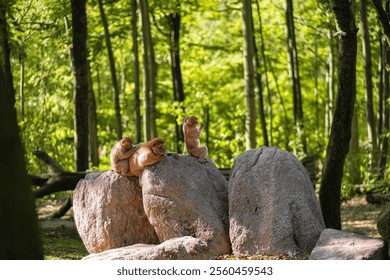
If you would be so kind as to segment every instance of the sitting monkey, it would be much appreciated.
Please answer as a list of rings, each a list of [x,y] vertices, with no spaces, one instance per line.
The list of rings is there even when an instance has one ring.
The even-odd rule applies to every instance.
[[[186,117],[183,126],[184,139],[185,147],[189,154],[199,159],[200,160],[198,161],[203,163],[208,161],[206,155],[209,149],[205,146],[200,146],[200,140],[199,142],[200,135],[203,129],[203,124],[202,122],[198,128],[197,126],[198,120],[196,116],[192,116],[190,117]]]
[[[167,156],[163,140],[159,138],[155,138],[145,143],[138,144],[135,152],[133,156],[128,159],[130,167],[130,176],[134,176],[138,177],[143,170],[148,166],[152,165],[161,161],[167,157]]]
[[[111,151],[110,158],[112,169],[116,172],[121,174],[125,176],[130,176],[130,171],[129,158],[135,153],[136,147],[133,147],[131,138],[127,136],[125,137],[124,137],[116,143],[113,147]]]

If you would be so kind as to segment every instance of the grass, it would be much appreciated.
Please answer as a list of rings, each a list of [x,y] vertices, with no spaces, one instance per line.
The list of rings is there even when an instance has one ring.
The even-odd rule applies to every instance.
[[[78,234],[73,222],[73,212],[70,210],[62,219],[54,221],[48,221],[47,218],[60,207],[60,202],[55,200],[48,200],[44,202],[40,202],[38,209],[39,218],[41,222],[42,234],[42,239],[45,255],[45,259],[52,260],[78,260],[89,254],[88,253],[82,241]],[[367,203],[364,197],[357,197],[342,203],[341,209],[342,225],[343,230],[357,233],[372,237],[380,237],[376,227],[377,217],[383,206],[373,205]],[[260,260],[287,259],[296,259],[291,257],[281,256],[253,256],[244,259]],[[221,256],[217,259],[238,259],[233,256]]]

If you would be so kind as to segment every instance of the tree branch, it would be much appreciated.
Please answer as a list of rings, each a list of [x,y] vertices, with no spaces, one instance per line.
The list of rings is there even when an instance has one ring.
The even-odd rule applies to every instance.
[[[387,14],[382,5],[382,1],[380,0],[372,0],[373,3],[377,14],[378,19],[380,22],[383,29],[384,34],[388,44],[390,47],[390,27],[389,18]]]

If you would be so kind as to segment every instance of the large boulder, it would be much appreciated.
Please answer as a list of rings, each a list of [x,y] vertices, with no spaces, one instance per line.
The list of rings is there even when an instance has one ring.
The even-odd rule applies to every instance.
[[[120,248],[108,250],[100,253],[90,255],[83,258],[85,260],[174,260],[178,259],[183,260],[193,260],[208,259],[208,249],[206,243],[198,239],[188,236],[184,237],[172,238],[158,245],[142,244],[138,244]]]
[[[378,229],[379,234],[381,235],[387,244],[388,248],[389,256],[390,254],[390,207],[385,207],[380,213],[378,217],[377,227]]]
[[[175,158],[170,157],[150,167],[145,168],[139,179],[142,187],[145,211],[159,238],[160,242],[164,242],[172,238],[187,236],[191,236],[206,242],[209,251],[210,257],[222,254],[228,254],[231,250],[228,232],[228,208],[227,195],[228,183],[210,159],[207,163],[200,163],[197,158],[189,156],[179,156]]]
[[[98,176],[92,176],[80,181],[76,187],[73,198],[74,219],[79,233],[88,252],[95,253],[114,248],[127,246],[138,243],[154,244],[158,243],[158,239],[153,228],[149,222],[143,208],[142,193],[137,177],[125,177],[113,171],[107,171]]]
[[[244,152],[236,159],[229,182],[229,204],[230,238],[234,255],[238,256],[249,255],[276,255],[280,254],[293,256],[310,253],[314,247],[321,233],[325,228],[320,206],[307,173],[300,161],[288,152],[273,147],[264,147]]]
[[[316,246],[312,252],[309,259],[314,260],[381,260],[388,259],[386,244],[380,239],[367,237],[359,234],[332,229],[329,228],[324,230],[319,239]]]

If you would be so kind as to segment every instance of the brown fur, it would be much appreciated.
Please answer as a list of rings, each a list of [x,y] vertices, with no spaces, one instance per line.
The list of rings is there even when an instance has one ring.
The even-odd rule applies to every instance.
[[[129,172],[129,161],[128,159],[134,154],[135,150],[133,147],[131,138],[127,136],[125,137],[124,137],[115,144],[112,149],[110,155],[110,160],[112,169],[118,173],[119,173],[126,176]]]
[[[134,176],[138,177],[140,173],[144,170],[145,167],[149,166],[161,161],[167,157],[164,145],[164,141],[160,138],[157,138],[145,143],[137,145],[136,150],[133,156],[129,158],[130,170],[130,176]]]
[[[197,126],[198,120],[196,116],[192,116],[186,118],[183,125],[184,140],[186,149],[189,154],[199,159],[199,162],[206,162],[208,161],[206,155],[209,149],[205,146],[200,146],[200,140],[199,142],[200,135],[203,129],[203,124],[202,122],[198,128]]]

